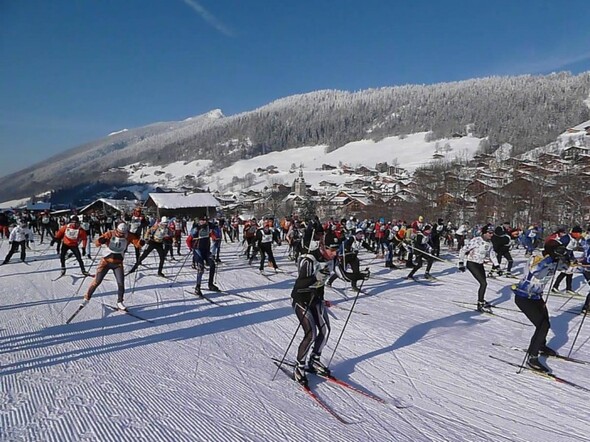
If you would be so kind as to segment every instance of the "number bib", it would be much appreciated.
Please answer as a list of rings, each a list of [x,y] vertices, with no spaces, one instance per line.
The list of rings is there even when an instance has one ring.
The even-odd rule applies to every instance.
[[[159,226],[156,230],[153,235],[153,240],[157,242],[162,242],[164,238],[166,235],[166,228],[162,226]]]
[[[141,224],[140,222],[132,221],[129,225],[129,231],[132,233],[137,233],[139,230]]]
[[[123,254],[127,248],[128,242],[126,238],[121,238],[114,236],[110,239],[108,247],[111,252],[117,254]]]
[[[78,238],[79,233],[79,229],[67,228],[65,232],[65,236],[69,239],[73,240],[77,240]]]

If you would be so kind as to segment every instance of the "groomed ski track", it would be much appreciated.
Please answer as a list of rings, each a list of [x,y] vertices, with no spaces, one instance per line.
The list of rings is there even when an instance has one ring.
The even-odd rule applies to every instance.
[[[590,441],[590,403],[588,394],[525,372],[489,358],[489,353],[520,364],[524,354],[491,346],[494,341],[526,348],[534,329],[460,307],[451,301],[476,302],[477,283],[469,273],[461,273],[447,263],[435,262],[432,272],[438,280],[435,286],[404,280],[409,269],[387,270],[380,259],[372,261],[371,272],[378,277],[365,282],[356,307],[368,315],[353,315],[330,367],[338,378],[391,402],[384,405],[311,376],[310,387],[350,425],[340,423],[306,396],[297,385],[279,374],[272,382],[277,367],[269,359],[282,356],[298,324],[289,303],[295,265],[286,259],[286,244],[275,249],[275,258],[285,273],[271,274],[271,281],[258,273],[258,262],[249,267],[239,244],[223,242],[217,283],[222,289],[254,299],[206,291],[206,271],[202,289],[218,306],[184,292],[194,288],[196,274],[189,263],[181,270],[184,259],[165,263],[164,271],[171,281],[156,276],[155,258],[147,258],[131,294],[135,275],[126,276],[126,306],[152,324],[102,306],[116,303],[116,283],[110,273],[89,303],[68,326],[65,321],[75,311],[91,279],[87,278],[75,298],[81,280],[69,275],[78,273],[77,264],[69,264],[67,276],[52,282],[59,272],[58,256],[53,253],[28,253],[37,260],[27,265],[20,262],[0,267],[0,441],[415,441]],[[552,329],[548,344],[566,355],[582,317],[556,310],[565,300],[549,296]],[[586,386],[590,367],[551,359],[546,362],[556,374]],[[487,301],[514,308],[510,287],[515,280],[488,280]],[[328,361],[348,313],[340,308],[331,310],[332,336],[322,358]],[[572,357],[590,360],[590,328],[581,329]],[[325,296],[345,309],[351,307],[356,293],[346,288],[347,299],[328,289]],[[525,257],[517,249],[515,271],[521,273]],[[292,361],[302,335],[300,331],[287,356]],[[502,311],[502,315],[527,322],[519,312]],[[581,307],[581,300],[572,300],[562,310]],[[456,262],[455,255],[443,247],[443,256]],[[8,252],[8,243],[0,243],[0,258]],[[400,400],[409,406],[400,410],[391,404]],[[361,262],[368,263],[374,256],[364,252]],[[581,276],[575,275],[574,290],[581,286]],[[131,253],[127,255],[127,269],[135,261]],[[336,280],[334,286],[342,290],[345,284]]]

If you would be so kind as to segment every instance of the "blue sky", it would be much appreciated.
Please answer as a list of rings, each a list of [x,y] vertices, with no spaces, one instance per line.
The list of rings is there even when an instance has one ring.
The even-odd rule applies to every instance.
[[[505,0],[482,1],[317,0],[0,0],[0,148],[3,153],[0,163],[0,176],[19,170],[68,149],[119,130],[167,120],[179,120],[219,108],[227,115],[252,110],[280,97],[322,89],[352,90],[407,84],[428,84],[495,75],[535,74],[566,70],[576,73],[590,70],[590,9],[587,1]]]

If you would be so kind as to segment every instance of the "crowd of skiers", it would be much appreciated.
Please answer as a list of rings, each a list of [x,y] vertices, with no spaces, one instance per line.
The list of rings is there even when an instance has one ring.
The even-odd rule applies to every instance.
[[[216,266],[220,263],[221,242],[239,242],[241,229],[244,256],[252,265],[259,255],[258,268],[263,273],[267,262],[276,272],[280,271],[273,253],[273,244],[288,243],[288,257],[297,262],[298,270],[292,293],[293,307],[304,331],[304,337],[298,348],[294,378],[305,384],[305,370],[326,374],[330,370],[319,360],[329,335],[330,327],[324,304],[324,288],[339,278],[359,292],[370,275],[368,268],[363,271],[359,253],[363,249],[374,255],[370,263],[382,258],[384,267],[392,269],[407,267],[409,272],[404,278],[414,280],[425,264],[423,279],[433,279],[431,271],[435,262],[450,262],[440,256],[442,243],[446,244],[450,251],[458,252],[458,270],[470,272],[478,283],[477,311],[491,314],[493,306],[486,301],[487,278],[499,276],[514,277],[511,250],[522,246],[531,258],[527,270],[520,281],[512,286],[516,305],[536,327],[529,345],[527,363],[532,368],[544,371],[548,370],[539,359],[540,354],[552,355],[554,351],[546,346],[546,338],[549,328],[549,316],[543,297],[545,285],[550,281],[552,290],[558,292],[560,283],[565,280],[565,291],[572,293],[573,272],[579,269],[590,286],[590,233],[579,226],[558,226],[545,236],[542,228],[536,223],[524,229],[513,229],[508,221],[498,225],[471,226],[466,221],[457,227],[441,218],[428,222],[420,215],[414,221],[358,220],[353,216],[338,220],[331,218],[322,222],[316,217],[304,220],[295,215],[279,221],[270,216],[260,220],[253,218],[242,221],[239,217],[211,219],[205,216],[195,218],[189,231],[186,218],[149,218],[138,208],[130,214],[121,216],[71,215],[67,220],[44,212],[37,214],[23,213],[17,218],[9,218],[6,213],[0,213],[0,235],[7,237],[11,246],[2,264],[6,264],[20,248],[20,261],[26,261],[26,249],[38,234],[41,245],[46,237],[51,238],[50,247],[56,244],[62,275],[66,273],[66,258],[75,257],[83,275],[88,277],[83,257],[88,256],[92,263],[100,257],[93,280],[87,288],[83,303],[87,303],[108,272],[113,270],[118,288],[117,308],[124,310],[125,275],[136,271],[146,258],[155,250],[159,258],[157,274],[165,278],[164,267],[166,259],[175,260],[174,251],[180,256],[183,235],[189,252],[182,265],[192,256],[191,265],[196,271],[195,295],[202,296],[201,285],[204,272],[208,269],[208,290],[219,291],[215,283]],[[134,251],[135,262],[125,274],[124,255],[130,246]],[[590,293],[583,307],[584,314],[589,310]],[[99,250],[91,254],[91,244]],[[491,268],[484,267],[490,261]]]

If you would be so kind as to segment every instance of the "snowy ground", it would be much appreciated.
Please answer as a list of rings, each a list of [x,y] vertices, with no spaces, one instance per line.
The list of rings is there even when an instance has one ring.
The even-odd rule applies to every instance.
[[[68,325],[64,325],[90,281],[81,279],[75,262],[69,264],[68,275],[56,281],[60,267],[55,253],[36,243],[28,265],[19,261],[0,267],[0,441],[428,441],[590,441],[590,394],[526,371],[516,375],[516,368],[490,358],[489,354],[520,364],[524,354],[492,343],[526,347],[533,330],[519,311],[496,310],[510,320],[483,315],[451,301],[475,302],[476,281],[447,263],[436,263],[432,273],[440,279],[435,284],[404,281],[407,270],[388,271],[368,253],[362,257],[375,276],[364,284],[368,294],[361,294],[331,365],[334,375],[389,402],[385,405],[314,378],[311,387],[350,424],[340,423],[319,407],[293,382],[280,371],[273,382],[276,369],[270,358],[282,356],[297,326],[289,301],[294,265],[285,258],[285,245],[276,249],[279,265],[287,272],[266,278],[245,262],[239,245],[224,242],[218,285],[235,294],[210,294],[219,306],[185,293],[194,286],[194,272],[180,261],[166,263],[165,272],[173,276],[180,271],[176,284],[155,276],[155,259],[147,259],[148,268],[140,268],[136,284],[129,275],[126,302],[132,311],[155,322],[149,323],[102,306],[116,303],[116,290],[112,275],[101,285],[90,304]],[[582,318],[565,310],[581,307],[581,300],[572,300],[560,309],[566,299],[552,295],[548,301],[553,321],[549,344],[566,355]],[[332,337],[323,357],[329,359],[353,301],[353,292],[328,290],[327,297],[338,306],[332,308]],[[547,362],[557,375],[586,386],[590,366],[552,359]],[[515,309],[508,287],[512,280],[489,280],[487,299]],[[590,361],[589,325],[581,331],[572,356]],[[517,271],[521,271],[524,257],[517,251]],[[0,258],[8,252],[6,240],[0,246]],[[291,347],[287,358],[294,359],[295,345]],[[579,288],[581,276],[575,277],[574,288]],[[443,256],[457,261],[446,249]]]

